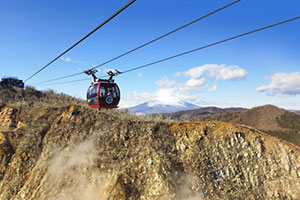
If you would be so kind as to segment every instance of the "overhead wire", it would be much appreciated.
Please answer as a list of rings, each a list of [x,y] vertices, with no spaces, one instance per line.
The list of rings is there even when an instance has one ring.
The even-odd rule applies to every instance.
[[[35,76],[50,65],[65,54],[79,44],[84,40],[87,38],[103,26],[108,22],[118,15],[119,14],[136,1],[137,0],[132,0],[129,2],[120,9],[110,17],[102,23],[101,24],[86,35],[77,42],[56,57],[47,64],[38,70],[26,79],[24,82],[26,82]]]
[[[217,45],[228,41],[242,37],[257,32],[270,28],[295,20],[300,19],[300,16],[296,17],[286,20],[270,25],[260,28],[254,30],[241,34],[225,39],[220,41],[203,46],[195,49],[184,52],[179,54],[162,59],[154,62],[137,67],[121,72],[120,74],[122,74],[133,71],[139,69],[143,68],[156,64],[178,57],[195,52],[203,49]]]
[[[60,82],[56,83],[42,84],[37,86],[45,86],[58,85],[67,84],[76,82],[80,82],[84,81],[91,80],[91,78],[84,78],[86,79],[82,79],[70,81]]]
[[[266,26],[250,31],[244,33],[216,42],[210,44],[194,49],[172,56],[159,60],[143,65],[126,70],[119,73],[119,74],[123,74],[140,69],[154,65],[165,61],[169,60],[188,54],[204,49],[223,43],[242,37],[247,35],[251,34],[267,29],[277,26],[296,20],[300,19],[300,16],[292,18],[283,21]],[[72,83],[82,81],[83,79],[79,80],[76,80],[72,81]],[[54,83],[50,84],[47,85],[61,84],[65,84],[63,83]]]
[[[46,86],[59,85],[66,84],[70,83],[79,82],[90,80],[93,80],[90,78],[83,78],[85,79],[80,79],[68,81],[63,82],[51,83],[39,84],[36,86]],[[104,78],[109,76],[106,75],[101,75],[103,76],[99,76],[99,78]]]
[[[118,59],[127,55],[140,49],[153,43],[170,35],[191,25],[199,21],[224,9],[237,3],[241,1],[242,0],[236,0],[215,10],[207,14],[188,23],[173,30],[154,39],[141,45],[122,54],[113,58],[98,65],[91,68],[91,70],[96,69],[100,67]],[[68,78],[82,74],[83,74],[86,72],[84,71],[81,72],[80,72],[64,76],[53,79],[48,80],[36,83],[34,84],[40,84],[44,83],[51,82]]]

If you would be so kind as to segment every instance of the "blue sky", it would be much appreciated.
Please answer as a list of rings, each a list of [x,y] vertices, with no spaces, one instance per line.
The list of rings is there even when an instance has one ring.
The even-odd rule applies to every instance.
[[[115,78],[122,92],[121,106],[132,105],[153,99],[165,94],[202,106],[237,107],[235,106],[250,107],[267,104],[272,104],[289,109],[300,109],[300,19],[292,22],[203,50],[146,68],[122,75]],[[87,1],[55,0],[48,1],[32,0],[23,1],[19,0],[12,0],[8,1],[0,0],[0,76],[16,76],[22,79],[27,78],[102,22],[128,2],[124,0],[99,0]],[[90,81],[86,81],[69,84],[40,86],[34,84],[41,81],[79,72],[106,61],[172,30],[231,2],[227,0],[215,0],[205,1],[193,0],[183,1],[165,0],[161,1],[157,0],[147,1],[137,0],[133,5],[68,53],[62,58],[51,65],[26,83],[32,85],[41,90],[51,89],[73,95],[84,99]],[[102,67],[100,72],[102,76],[107,69],[116,69],[122,71],[186,51],[242,33],[300,15],[300,2],[296,0],[277,1],[271,0],[244,0],[228,8],[142,49]],[[88,78],[85,74],[57,82]]]

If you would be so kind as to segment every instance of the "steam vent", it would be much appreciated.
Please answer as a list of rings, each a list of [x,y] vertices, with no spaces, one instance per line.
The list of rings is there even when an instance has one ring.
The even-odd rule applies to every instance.
[[[227,123],[213,121],[194,123],[183,123],[153,120],[134,116],[119,110],[111,110],[101,111],[88,109],[83,106],[49,107],[22,107],[2,105],[0,111],[0,200],[101,200],[156,200],[237,199],[300,199],[300,153],[299,148],[249,127],[238,126]]]

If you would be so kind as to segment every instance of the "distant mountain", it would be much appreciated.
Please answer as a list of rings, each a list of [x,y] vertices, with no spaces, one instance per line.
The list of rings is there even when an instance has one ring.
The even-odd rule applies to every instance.
[[[298,110],[290,110],[290,112],[297,113],[295,114],[300,115],[300,111]]]
[[[173,102],[168,103],[157,101],[153,100],[155,101],[151,101],[143,103],[133,107],[127,108],[128,109],[138,114],[143,114],[162,113],[168,113],[175,112],[183,110],[189,110],[197,108],[199,108],[200,107],[193,104],[182,101],[179,101],[175,103]]]
[[[201,107],[203,108],[199,108],[190,110],[185,110],[172,113],[153,114],[151,116],[154,118],[170,119],[177,120],[187,120],[193,117],[201,115],[206,115],[223,114],[223,113],[239,111],[246,110],[245,108],[227,108],[209,107]]]
[[[296,145],[300,146],[300,116],[294,113],[277,107],[272,105],[266,105],[253,108],[252,109],[233,112],[229,112],[221,114],[209,115],[200,115],[190,118],[190,121],[212,121],[212,120],[228,122],[235,124],[241,124],[256,128],[278,138],[283,139]]]
[[[166,89],[162,90],[160,90],[153,99],[147,102],[138,105],[133,107],[127,108],[128,109],[134,112],[138,115],[143,115],[155,113],[168,113],[175,112],[183,110],[189,110],[199,108],[199,106],[189,103],[188,103],[184,101],[173,93]]]

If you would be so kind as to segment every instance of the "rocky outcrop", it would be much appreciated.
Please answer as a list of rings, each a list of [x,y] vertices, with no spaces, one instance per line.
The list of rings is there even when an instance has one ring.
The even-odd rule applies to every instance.
[[[8,167],[9,162],[14,152],[12,147],[11,146],[9,142],[3,133],[0,132],[0,180],[2,180],[2,179],[5,174],[6,170]]]
[[[300,168],[299,149],[287,143],[280,142],[276,139],[255,130],[247,128],[234,126],[226,123],[218,122],[208,122],[197,124],[176,124],[170,127],[177,136],[177,147],[181,153],[180,158],[183,161],[185,170],[197,176],[202,185],[198,189],[211,199],[234,199],[238,198],[247,199],[297,199],[300,195],[299,187],[300,182],[299,178],[300,172]]]
[[[11,153],[0,181],[0,199],[6,200],[11,199],[74,199],[79,200],[88,199],[92,200],[105,199],[172,199],[176,200],[207,199],[297,199],[300,195],[300,151],[297,147],[274,138],[254,129],[215,121],[192,123],[158,122],[144,120],[117,110],[97,111],[74,106],[63,109],[54,108],[32,109],[17,109],[16,123],[22,122],[24,126],[14,129],[13,133],[21,135]],[[0,150],[0,155],[9,155],[7,139],[1,139]]]
[[[1,129],[6,129],[15,128],[16,126],[15,119],[15,115],[14,115],[17,111],[17,109],[10,107],[3,107],[5,108],[1,109],[0,114],[0,125]]]

